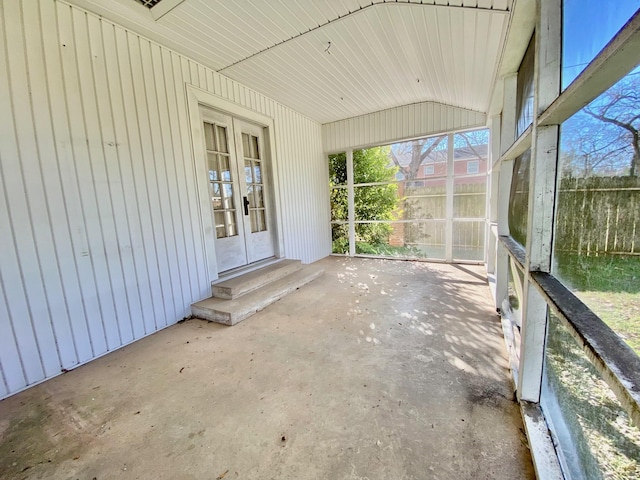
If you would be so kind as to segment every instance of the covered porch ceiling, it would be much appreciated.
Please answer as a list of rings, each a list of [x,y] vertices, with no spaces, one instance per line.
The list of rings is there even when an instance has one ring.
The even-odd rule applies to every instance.
[[[421,1],[349,0],[253,0],[249,1],[161,0],[151,9],[134,0],[71,0],[76,4],[126,26],[199,62],[323,124],[390,108],[421,102],[430,101],[481,112],[487,112],[502,55],[512,0],[425,0]]]

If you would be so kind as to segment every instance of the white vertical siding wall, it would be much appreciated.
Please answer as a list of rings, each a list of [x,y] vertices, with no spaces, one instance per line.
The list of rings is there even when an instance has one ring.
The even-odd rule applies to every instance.
[[[486,115],[482,113],[432,102],[422,102],[381,111],[326,124],[322,126],[324,152],[331,153],[342,151],[346,149],[388,144],[401,140],[466,129],[484,127],[486,123]]]
[[[189,314],[189,304],[210,295],[184,86],[186,82],[274,118],[286,256],[312,262],[330,253],[329,209],[326,166],[322,153],[320,125],[223,76],[119,26],[58,0],[0,0],[0,398],[71,368],[176,322]]]

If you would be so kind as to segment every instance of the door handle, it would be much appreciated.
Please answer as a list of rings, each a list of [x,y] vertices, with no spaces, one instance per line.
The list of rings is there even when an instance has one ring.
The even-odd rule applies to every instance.
[[[245,216],[249,215],[249,213],[248,208],[250,203],[246,195],[245,197],[244,195],[243,200],[244,210],[244,214]]]

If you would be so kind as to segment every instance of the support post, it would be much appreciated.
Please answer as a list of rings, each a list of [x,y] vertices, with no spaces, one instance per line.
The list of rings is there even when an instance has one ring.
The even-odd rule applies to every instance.
[[[504,79],[503,103],[500,131],[499,144],[495,146],[500,156],[505,153],[513,143],[515,139],[517,74],[513,74]],[[509,203],[513,166],[513,161],[500,161],[497,181],[498,185],[496,204],[497,232],[499,236],[509,235]],[[498,241],[495,272],[496,280],[496,289],[495,300],[496,308],[501,308],[503,301],[508,298],[509,258],[506,248]]]
[[[490,152],[487,159],[489,167],[487,182],[486,213],[485,250],[486,266],[487,274],[494,279],[492,290],[494,301],[497,299],[495,288],[495,282],[497,251],[498,242],[497,233],[498,212],[499,174],[500,140],[500,124],[501,118],[499,114],[490,118],[489,124],[490,132]]]
[[[355,209],[354,180],[353,157],[353,150],[348,150],[346,153],[347,180],[348,202],[348,220],[349,242],[349,256],[355,256],[356,252],[355,225]]]
[[[453,262],[453,205],[454,183],[453,175],[454,175],[454,133],[448,133],[447,158],[446,196],[446,201],[445,212],[446,216],[445,231],[445,258],[447,262]]]
[[[540,399],[546,337],[548,306],[534,285],[529,272],[539,271],[550,272],[554,224],[558,136],[558,125],[537,127],[537,118],[555,99],[560,91],[561,31],[561,2],[549,0],[538,0],[537,5],[534,81],[534,108],[535,116],[533,124],[528,213],[524,295],[523,310],[522,343],[518,384],[518,394],[520,399],[538,403]]]

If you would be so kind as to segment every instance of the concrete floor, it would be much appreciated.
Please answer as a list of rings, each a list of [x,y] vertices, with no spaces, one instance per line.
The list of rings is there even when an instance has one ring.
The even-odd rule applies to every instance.
[[[232,328],[193,319],[169,328],[54,379],[0,402],[0,478],[111,479],[393,479],[529,479],[535,477],[509,375],[499,320],[493,308],[481,267],[330,257],[320,262],[327,270],[323,277]]]

